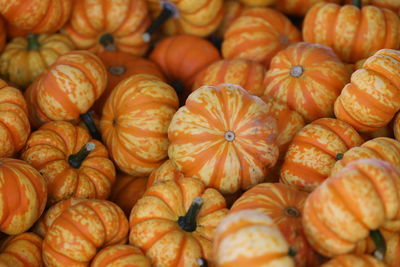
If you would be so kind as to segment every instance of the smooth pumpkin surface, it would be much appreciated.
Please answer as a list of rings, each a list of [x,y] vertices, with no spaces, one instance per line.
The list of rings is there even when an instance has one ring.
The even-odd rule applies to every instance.
[[[152,170],[160,165],[166,159],[169,142],[167,135],[168,127],[173,116],[178,108],[178,98],[173,88],[153,75],[138,74],[130,77],[122,81],[118,85],[112,92],[105,104],[102,117],[100,121],[100,129],[102,134],[102,138],[108,149],[114,161],[121,170],[134,176],[144,176],[149,175]]]
[[[13,87],[7,85],[7,83],[0,79],[0,153],[0,157],[13,157],[19,150],[23,148],[30,133],[31,129],[28,117],[28,110],[26,102],[21,91]]]
[[[14,235],[22,233],[28,230],[40,216],[44,210],[47,198],[47,189],[45,180],[36,169],[24,161],[18,159],[4,158],[0,158],[0,179],[1,183],[0,192],[1,200],[0,211],[0,231],[9,235]]]
[[[355,6],[351,5],[347,5],[341,6],[336,4],[323,2],[315,5],[310,9],[305,18],[303,25],[303,38],[306,42],[323,44],[332,47],[336,54],[345,62],[350,63],[354,63],[359,60],[372,56],[377,51],[384,48],[399,49],[400,41],[398,37],[400,29],[400,21],[397,14],[387,9],[382,9],[371,6],[365,6],[361,10]]]
[[[335,257],[321,266],[322,267],[344,267],[348,266],[367,267],[383,267],[388,266],[381,261],[380,261],[374,258],[373,256],[365,254],[356,255],[354,254],[349,254],[347,255],[343,255]]]
[[[92,261],[90,265],[92,267],[105,267],[103,266],[112,267],[150,267],[150,260],[145,256],[144,256],[142,251],[138,248],[134,246],[128,245],[118,244],[120,245],[112,245],[102,249],[97,253],[95,257]]]
[[[146,51],[149,44],[143,41],[142,35],[150,23],[148,8],[146,0],[121,0],[119,1],[85,0],[75,1],[70,20],[63,29],[63,33],[69,35],[79,49],[86,49],[96,53],[109,49],[121,51],[136,55],[143,55]]]
[[[400,51],[389,49],[381,49],[365,61],[362,68],[354,72],[351,76],[351,82],[344,87],[340,95],[335,102],[334,108],[335,116],[339,119],[345,121],[350,124],[357,130],[363,132],[369,132],[377,130],[388,124],[400,108]]]
[[[215,228],[228,211],[225,205],[225,200],[221,194],[216,190],[211,188],[206,189],[204,185],[200,180],[192,178],[184,178],[177,181],[168,181],[164,183],[155,184],[146,190],[144,195],[136,204],[133,208],[130,215],[130,230],[129,243],[138,247],[144,251],[146,256],[150,258],[152,266],[198,266],[197,259],[203,258],[212,264],[211,250],[214,233]],[[192,216],[189,224],[184,223],[184,226],[178,222],[179,218],[187,214],[193,202],[198,201],[199,196],[202,200],[202,204],[197,207],[198,214]],[[187,229],[186,226],[194,226],[191,230]]]
[[[221,84],[217,86],[204,86],[194,91],[188,98],[185,105],[179,109],[172,119],[168,132],[170,143],[168,150],[169,157],[186,177],[200,178],[209,187],[217,188],[222,194],[234,193],[242,189],[246,189],[263,181],[269,168],[274,166],[278,158],[278,147],[276,143],[277,127],[275,119],[269,114],[267,105],[258,97],[251,95],[239,86],[231,84]]]
[[[9,237],[2,241],[0,247],[0,264],[3,266],[12,266],[17,267],[34,266],[43,266],[42,253],[42,238],[35,234],[30,232],[26,232],[21,234]]]

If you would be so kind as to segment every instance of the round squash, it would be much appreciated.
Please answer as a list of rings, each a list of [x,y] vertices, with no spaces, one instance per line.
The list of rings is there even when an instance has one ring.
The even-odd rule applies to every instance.
[[[168,150],[169,157],[186,177],[200,178],[209,187],[217,188],[222,194],[234,193],[242,189],[246,189],[263,181],[269,169],[274,166],[278,158],[279,151],[276,143],[277,129],[276,121],[268,114],[268,106],[258,97],[251,95],[239,86],[231,84],[221,84],[217,86],[204,86],[194,91],[188,98],[185,105],[179,109],[172,119],[168,132],[170,143]]]
[[[309,10],[312,6],[319,2],[330,2],[334,3],[339,4],[343,1],[340,0],[278,0],[275,5],[276,9],[286,14],[291,15],[302,17],[304,17]]]
[[[105,104],[102,117],[100,121],[100,128],[103,139],[114,161],[123,172],[136,176],[144,176],[149,175],[152,170],[160,165],[167,158],[167,151],[169,143],[167,135],[167,130],[171,120],[178,107],[178,98],[172,87],[161,81],[156,76],[141,74],[136,74],[120,82],[110,95]]]
[[[370,255],[364,254],[357,255],[353,254],[349,254],[345,255],[342,255],[335,257],[321,266],[322,267],[344,267],[348,266],[367,267],[385,267],[387,266],[383,262],[376,259]]]
[[[185,177],[182,172],[179,171],[176,165],[173,161],[168,159],[162,164],[158,167],[153,170],[150,175],[147,181],[146,188],[148,188],[154,184],[161,183],[171,180],[177,181],[178,180]]]
[[[106,199],[110,195],[111,188],[115,181],[116,172],[114,165],[110,159],[106,148],[98,141],[91,138],[88,132],[80,127],[64,121],[54,121],[46,124],[31,134],[21,155],[22,159],[29,163],[39,171],[47,181],[48,193],[48,204],[50,205],[54,203],[70,197]]]
[[[71,40],[66,36],[61,34],[44,34],[40,35],[30,34],[26,37],[17,37],[11,40],[7,45],[4,52],[0,55],[0,74],[14,84],[22,88],[26,88],[42,73],[52,64],[55,62],[58,57],[72,50],[74,50],[75,46]]]
[[[35,234],[30,232],[26,232],[21,234],[9,237],[2,241],[0,247],[0,266],[8,266],[21,267],[30,266],[34,267],[39,266],[43,266],[42,253],[42,238]]]
[[[224,0],[224,14],[222,20],[214,34],[216,34],[216,36],[222,40],[224,35],[233,22],[234,21],[239,17],[246,8],[246,6],[239,1],[235,0]]]
[[[103,267],[107,266],[108,267],[151,267],[149,259],[145,256],[144,256],[142,251],[138,248],[134,246],[128,245],[119,244],[117,245],[112,245],[104,248],[99,251],[89,265],[92,267]]]
[[[382,8],[386,8],[391,10],[396,13],[399,13],[400,9],[400,2],[396,0],[362,0],[362,4],[363,6],[370,5],[376,6]],[[344,2],[347,4],[351,4],[352,2],[352,0],[345,0]]]
[[[21,149],[22,149],[26,142],[30,133],[31,129],[28,117],[28,110],[26,102],[20,90],[7,85],[4,81],[0,79],[0,153],[0,157],[12,157]]]

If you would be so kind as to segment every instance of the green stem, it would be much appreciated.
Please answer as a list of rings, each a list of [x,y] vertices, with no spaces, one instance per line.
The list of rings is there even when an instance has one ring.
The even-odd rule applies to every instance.
[[[353,5],[359,8],[360,10],[362,7],[362,0],[352,0],[352,5]]]
[[[380,231],[378,229],[376,230],[371,230],[370,232],[370,236],[374,243],[376,247],[376,249],[374,253],[374,256],[379,260],[383,260],[385,256],[386,250],[386,243],[384,238]]]
[[[78,169],[80,168],[82,163],[89,154],[89,153],[95,149],[96,145],[92,142],[88,142],[82,147],[80,151],[75,154],[73,154],[69,155],[68,160],[68,164],[69,162],[70,166],[76,169]]]
[[[105,50],[110,51],[116,51],[116,49],[113,35],[108,33],[106,33],[101,36],[99,40],[100,44],[104,47]]]
[[[185,216],[180,216],[178,219],[178,224],[184,231],[188,232],[192,232],[196,230],[197,226],[197,216],[200,210],[203,203],[203,199],[200,197],[196,197],[193,201],[187,212]]]
[[[30,51],[36,50],[40,49],[40,43],[38,41],[38,35],[36,34],[28,34],[27,37],[28,45],[27,50]]]
[[[344,156],[344,154],[342,153],[337,153],[336,156],[336,160],[342,160]]]
[[[88,128],[89,132],[93,139],[97,140],[101,142],[101,135],[95,124],[91,114],[89,112],[85,113],[80,115],[80,116],[87,128]]]
[[[177,10],[174,4],[173,4],[168,1],[163,2],[163,7],[160,13],[157,17],[150,25],[143,34],[142,38],[145,42],[149,42],[151,39],[152,34],[160,28],[169,18],[174,16],[177,14]]]

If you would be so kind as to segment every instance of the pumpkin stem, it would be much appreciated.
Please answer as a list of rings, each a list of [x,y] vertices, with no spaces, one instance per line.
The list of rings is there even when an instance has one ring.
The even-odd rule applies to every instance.
[[[294,257],[297,255],[297,251],[296,250],[293,246],[289,246],[288,255],[289,256],[293,258]]]
[[[38,41],[38,35],[36,34],[28,34],[27,37],[28,45],[27,50],[29,51],[38,50],[40,47],[40,43]]]
[[[163,25],[170,17],[175,16],[178,14],[177,10],[174,4],[171,3],[167,1],[163,1],[165,2],[162,2],[162,8],[161,12],[157,17],[150,25],[143,34],[142,38],[145,42],[149,42],[151,39],[151,35]]]
[[[90,112],[86,112],[86,113],[80,115],[81,118],[88,129],[90,134],[92,137],[92,138],[101,142],[101,135],[95,124]]]
[[[110,66],[108,70],[109,72],[110,73],[115,76],[119,76],[123,75],[126,71],[126,67],[122,65],[117,65],[115,66]]]
[[[203,199],[200,197],[196,197],[193,201],[187,212],[185,216],[180,216],[178,219],[178,224],[184,231],[188,232],[192,232],[196,230],[197,226],[196,222],[197,218],[197,216],[200,210],[203,203]]]
[[[68,160],[68,164],[69,162],[70,166],[76,169],[78,169],[80,168],[83,161],[88,156],[90,152],[94,150],[96,146],[95,143],[91,142],[87,142],[80,150],[80,151],[75,154],[73,154],[69,155]]]
[[[336,160],[342,160],[344,156],[344,154],[342,153],[337,153],[336,156]]]
[[[106,33],[101,36],[99,40],[100,44],[104,47],[105,50],[110,51],[116,51],[115,43],[114,42],[114,38],[112,34]]]
[[[362,0],[352,0],[352,5],[353,5],[361,9],[362,7]]]
[[[199,265],[199,267],[208,267],[208,262],[203,258],[199,258],[198,257],[197,262]]]
[[[370,236],[374,243],[376,247],[376,249],[374,253],[375,258],[376,258],[379,260],[383,260],[386,252],[386,243],[384,238],[380,231],[377,229],[375,230],[371,230],[370,232]]]

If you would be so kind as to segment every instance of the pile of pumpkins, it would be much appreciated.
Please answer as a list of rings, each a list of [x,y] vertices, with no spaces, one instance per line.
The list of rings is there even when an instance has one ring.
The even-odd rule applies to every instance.
[[[400,49],[400,1],[393,0],[65,0],[0,0],[0,266],[30,266],[162,266],[281,267],[400,266]]]

